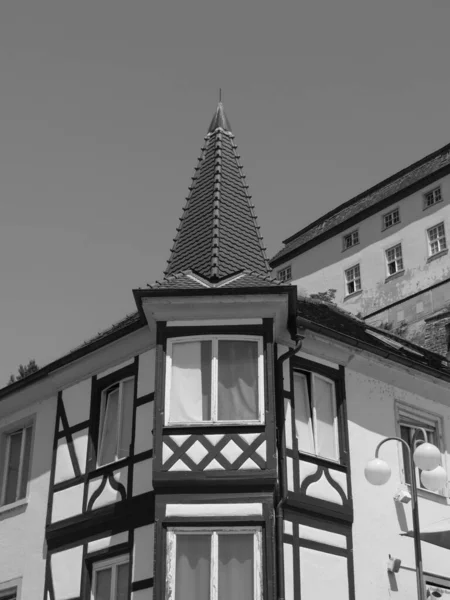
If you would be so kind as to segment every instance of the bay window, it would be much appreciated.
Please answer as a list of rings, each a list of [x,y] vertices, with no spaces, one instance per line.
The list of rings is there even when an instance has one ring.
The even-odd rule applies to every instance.
[[[254,336],[237,336],[215,335],[169,339],[167,346],[166,397],[165,424],[211,424],[262,423],[264,419],[263,407],[264,403],[264,379],[262,338]]]
[[[167,530],[167,555],[166,600],[257,600],[261,600],[261,529],[257,527],[240,528],[236,527],[194,528],[176,528]]]

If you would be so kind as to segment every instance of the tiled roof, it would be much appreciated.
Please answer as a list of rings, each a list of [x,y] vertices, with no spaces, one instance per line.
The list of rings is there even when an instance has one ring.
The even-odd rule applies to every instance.
[[[291,253],[301,253],[302,246],[316,239],[318,244],[321,235],[339,226],[344,226],[347,221],[369,208],[374,206],[403,191],[443,168],[450,166],[450,144],[446,146],[397,173],[373,187],[329,212],[292,236],[283,241],[284,246],[270,261],[272,265],[279,264],[284,257]]]
[[[187,270],[171,275],[166,276],[162,281],[158,281],[147,286],[152,289],[165,289],[169,290],[180,289],[203,289],[207,288],[211,289],[228,287],[233,288],[262,287],[283,285],[282,283],[269,275],[263,275],[249,270],[245,270],[233,276],[228,277],[217,282],[211,282],[195,273],[191,270]]]
[[[190,269],[207,280],[215,282],[247,269],[265,276],[270,274],[270,270],[245,179],[229,123],[220,102],[211,123],[192,182],[187,200],[168,263],[165,275],[172,275]]]

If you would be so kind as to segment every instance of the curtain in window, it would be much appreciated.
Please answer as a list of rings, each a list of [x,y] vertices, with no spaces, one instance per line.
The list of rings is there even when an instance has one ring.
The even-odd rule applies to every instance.
[[[293,375],[294,391],[294,402],[295,424],[295,428],[297,439],[298,449],[310,453],[315,453],[310,403],[307,378],[305,374],[294,371]]]
[[[112,568],[106,568],[96,572],[95,600],[111,600]]]
[[[258,410],[258,342],[230,340],[219,340],[218,345],[218,419],[222,421],[255,420],[259,419]]]
[[[176,567],[175,590],[175,600],[209,600],[210,596],[210,566],[211,544],[211,535],[183,535],[176,535]]]
[[[254,536],[251,534],[228,534],[218,535],[218,600],[250,600],[254,598],[254,583],[253,546]]]
[[[134,379],[128,379],[122,385],[122,419],[118,453],[118,458],[128,457],[130,448],[132,430],[133,410],[134,388]]]
[[[119,387],[108,392],[104,400],[103,408],[101,418],[101,426],[99,450],[99,465],[107,464],[114,461],[116,457],[117,442],[119,415]]]
[[[334,382],[313,374],[313,390],[314,404],[316,416],[316,428],[317,432],[316,449],[317,455],[332,459],[338,459],[335,423],[335,411]]]
[[[212,358],[212,341],[198,341],[177,343],[173,345],[172,352],[171,386],[170,391],[170,422],[181,422],[186,423],[207,421],[211,419],[211,380]]]
[[[21,430],[9,436],[9,458],[7,468],[6,486],[4,502],[5,504],[14,503],[17,499],[17,488],[20,465],[20,456],[23,430]]]

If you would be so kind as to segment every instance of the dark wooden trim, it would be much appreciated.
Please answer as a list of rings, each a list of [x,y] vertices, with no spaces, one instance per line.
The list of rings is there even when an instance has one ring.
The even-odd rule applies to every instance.
[[[341,375],[339,371],[339,365],[335,368],[330,367],[319,362],[316,362],[302,357],[296,356],[291,357],[291,364],[293,369],[303,370],[310,371],[317,373],[335,381],[337,381],[340,379]]]
[[[51,555],[47,552],[47,557],[45,571],[45,577],[44,596],[44,600],[47,600],[47,593],[50,600],[55,600],[55,595],[52,575],[51,562]]]
[[[288,457],[310,463],[321,467],[333,469],[339,472],[345,473],[349,470],[346,464],[338,463],[319,456],[318,455],[314,455],[300,451],[296,453],[296,452],[287,448],[286,453]]]
[[[96,456],[98,425],[97,421],[98,419],[98,407],[95,401],[97,392],[96,387],[96,376],[94,375],[91,380],[91,395],[89,420],[90,424],[88,435],[88,441],[86,465],[84,480],[83,502],[82,507],[83,514],[86,511],[88,499],[89,477],[89,473],[96,464],[97,457]]]
[[[252,433],[265,433],[265,424],[257,423],[258,424],[232,425],[225,425],[206,423],[205,425],[183,426],[163,426],[163,436],[184,435],[202,435],[221,434],[226,435]]]
[[[154,516],[155,500],[153,492],[148,492],[122,502],[110,505],[93,510],[91,512],[71,517],[48,526],[46,532],[47,543],[50,551],[66,549],[78,545],[87,539],[93,539],[97,536],[101,537],[129,529],[131,527],[138,527],[154,523]]]
[[[64,401],[61,393],[60,412],[60,422],[62,426],[66,438],[69,455],[72,463],[72,467],[74,472],[75,477],[79,477],[81,474],[81,472],[73,442],[73,439],[71,434],[69,425],[64,405]]]
[[[169,472],[158,472],[153,474],[153,483],[155,490],[159,493],[177,488],[185,493],[187,488],[194,486],[199,491],[207,491],[211,489],[215,490],[240,491],[244,493],[258,489],[262,491],[274,490],[277,482],[277,472],[275,468],[274,470],[262,470],[206,471],[202,472],[194,471],[189,472],[187,471],[175,472],[175,477],[173,471]]]
[[[132,377],[136,377],[137,371],[136,359],[132,363],[105,376],[100,379],[97,378],[96,382],[97,384],[97,393],[101,394],[102,391],[119,382],[124,379]]]
[[[153,578],[149,578],[142,580],[136,581],[131,584],[131,591],[134,592],[142,590],[149,588],[153,588],[154,584],[154,578],[152,577]]]
[[[138,407],[150,402],[152,402],[154,399],[154,392],[153,392],[136,399],[135,406]]]
[[[113,558],[121,555],[128,554],[132,553],[132,547],[129,541],[110,546],[87,554],[85,560],[90,563],[94,563],[107,558]]]
[[[329,518],[350,523],[353,523],[353,511],[350,504],[343,506],[338,504],[313,497],[291,493],[289,490],[285,507],[288,509],[297,509],[302,511],[306,514],[313,516],[321,515],[325,518]]]
[[[80,587],[81,593],[81,600],[90,600],[90,589],[91,585],[90,578],[90,574],[88,570],[86,561],[87,551],[87,547],[88,545],[86,541],[83,545],[82,564],[81,583]]]
[[[49,490],[47,511],[46,520],[46,526],[49,526],[51,522],[53,505],[54,486],[56,463],[56,457],[58,444],[58,440],[57,435],[59,430],[60,418],[60,406],[62,402],[62,392],[58,392],[55,419],[53,442],[50,477]]]
[[[229,335],[245,336],[246,335],[263,337],[266,328],[262,325],[235,325],[193,326],[188,326],[166,327],[167,339],[178,337],[206,336]]]
[[[294,522],[293,527],[293,541],[292,545],[293,549],[293,563],[294,591],[294,598],[301,600],[301,578],[300,574],[302,569],[300,558],[299,533],[298,528],[298,524]]]
[[[353,509],[352,481],[351,472],[351,464],[350,445],[348,423],[347,401],[346,392],[345,367],[341,365],[339,369],[340,371],[340,380],[339,382],[340,392],[342,399],[341,406],[342,430],[343,436],[342,434],[343,453],[345,456],[345,461],[347,468],[347,497],[351,508]]]
[[[89,427],[89,420],[85,420],[73,426],[69,427],[68,426],[67,432],[72,436],[76,433],[77,433]],[[62,430],[64,431],[58,431],[57,437],[60,439],[66,437],[66,431]]]
[[[84,482],[85,478],[84,474],[82,474],[78,476],[77,477],[66,480],[56,484],[53,487],[53,493],[56,493],[67,489],[76,485],[78,485]]]
[[[266,467],[268,470],[277,468],[276,447],[276,385],[275,380],[276,376],[275,369],[275,352],[273,336],[273,328],[274,326],[273,319],[263,318],[264,333],[263,340],[264,362],[264,367],[265,415],[266,439]]]

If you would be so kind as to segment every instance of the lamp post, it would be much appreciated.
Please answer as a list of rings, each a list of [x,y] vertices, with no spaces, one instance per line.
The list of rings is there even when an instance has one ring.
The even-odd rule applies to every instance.
[[[445,470],[440,466],[441,455],[439,449],[434,445],[423,441],[428,438],[424,429],[417,428],[414,432],[410,446],[406,441],[398,437],[387,437],[377,445],[375,452],[375,458],[368,463],[365,469],[365,476],[369,483],[376,485],[383,485],[389,480],[391,473],[388,463],[378,457],[381,446],[391,440],[399,441],[406,449],[411,476],[411,497],[416,573],[418,600],[426,600],[426,592],[423,574],[418,506],[417,486],[415,468],[416,466],[423,471],[422,476],[422,484],[430,490],[437,490],[445,486],[446,480]],[[423,435],[423,439],[418,439],[419,432]]]

